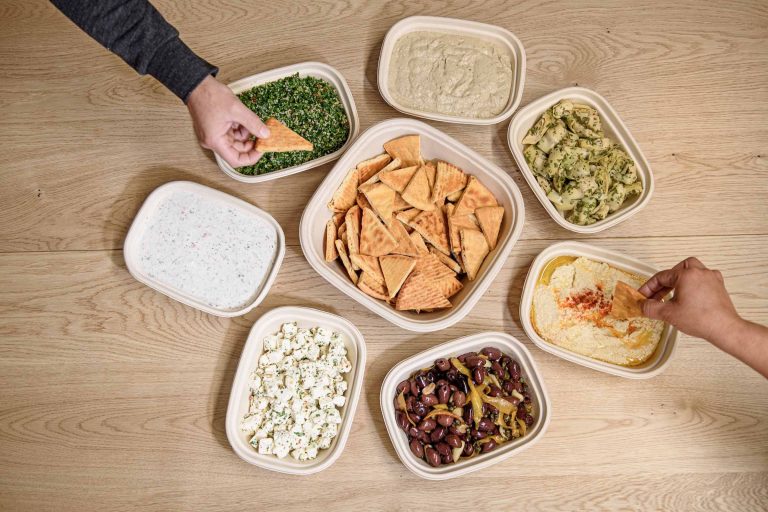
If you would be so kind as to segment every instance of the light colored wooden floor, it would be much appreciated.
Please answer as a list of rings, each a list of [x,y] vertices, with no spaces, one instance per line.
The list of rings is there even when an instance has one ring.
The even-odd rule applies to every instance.
[[[486,128],[432,123],[507,169],[524,194],[527,213],[523,235],[497,280],[467,319],[450,330],[424,335],[406,332],[371,314],[319,278],[304,260],[298,245],[298,220],[304,205],[331,166],[257,186],[243,186],[226,177],[196,144],[185,108],[151,78],[141,77],[85,36],[46,2],[7,0],[0,5],[0,479],[0,510],[248,509],[253,510],[413,510],[417,504],[473,504],[473,510],[760,510],[768,507],[768,381],[705,342],[683,336],[669,370],[653,380],[634,382],[583,369],[534,348],[521,331],[517,310],[524,274],[537,253],[554,241],[580,237],[666,267],[691,254],[722,270],[739,311],[752,320],[768,324],[768,5],[764,2],[606,2],[602,1],[536,2],[429,2],[429,8],[413,7],[419,2],[277,2],[163,0],[156,3],[191,47],[220,67],[224,82],[305,59],[327,62],[343,72],[357,102],[363,128],[398,114],[379,98],[375,84],[378,53],[385,31],[399,19],[412,14],[432,14],[497,23],[520,36],[529,57],[523,105],[552,90],[578,83],[603,93],[621,114],[653,165],[657,186],[651,204],[633,219],[597,236],[577,237],[552,223],[519,174],[505,143],[507,123]],[[488,329],[507,331],[525,340],[541,368],[552,399],[553,421],[543,442],[518,457],[457,481],[438,483],[417,480],[400,464],[386,435],[378,404],[379,383],[397,361],[445,340]],[[348,445],[338,462],[325,472],[304,479],[279,475],[247,465],[234,455],[224,435],[224,416],[233,374],[250,325],[266,310],[285,304],[311,305],[339,313],[357,324],[365,336],[369,352],[364,389]],[[125,269],[121,249],[128,225],[145,197],[159,184],[186,178],[235,194],[271,212],[283,226],[289,244],[284,264],[268,299],[249,315],[231,320],[215,318],[174,302],[133,281]]]

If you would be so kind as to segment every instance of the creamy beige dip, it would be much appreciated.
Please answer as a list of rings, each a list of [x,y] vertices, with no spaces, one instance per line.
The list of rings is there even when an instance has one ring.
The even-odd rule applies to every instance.
[[[582,257],[560,257],[550,262],[544,270],[535,288],[531,316],[535,330],[545,341],[582,355],[595,359],[619,365],[630,366],[641,364],[651,357],[659,343],[664,326],[663,322],[646,318],[635,318],[628,320],[619,320],[609,315],[615,283],[620,280],[636,288],[642,285],[644,280],[636,276],[602,263]]]
[[[512,58],[510,50],[500,44],[472,37],[423,31],[415,31],[402,36],[394,45],[390,62],[388,78],[388,87],[394,99],[403,106],[417,110],[454,116],[477,118],[490,118],[499,114],[505,109],[511,93],[513,78]]]

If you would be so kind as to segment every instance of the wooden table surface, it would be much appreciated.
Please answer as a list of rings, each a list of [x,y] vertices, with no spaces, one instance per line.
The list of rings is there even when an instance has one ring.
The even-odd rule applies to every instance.
[[[532,258],[554,241],[576,239],[618,250],[664,268],[691,254],[722,271],[738,310],[750,320],[768,324],[768,5],[763,1],[511,2],[419,2],[156,1],[157,6],[199,54],[218,65],[223,82],[296,62],[318,60],[337,67],[349,82],[364,127],[400,115],[382,100],[375,85],[380,42],[391,25],[408,15],[429,14],[495,23],[514,32],[524,43],[528,59],[523,106],[546,93],[575,84],[597,89],[621,114],[654,168],[657,189],[648,207],[627,222],[597,235],[580,237],[557,226],[539,205],[515,165],[506,143],[507,122],[485,128],[431,122],[504,168],[523,192],[527,212],[522,236],[497,279],[467,318],[449,330],[420,335],[404,331],[371,313],[321,279],[308,265],[298,244],[298,223],[303,207],[333,164],[261,185],[241,185],[219,171],[209,153],[197,146],[185,107],[151,78],[140,76],[77,29],[46,1],[6,0],[0,4],[0,434],[0,510],[227,510],[412,510],[417,506],[475,505],[472,510],[764,510],[768,505],[768,380],[699,339],[682,336],[670,367],[650,381],[625,380],[580,367],[536,349],[522,331],[518,311],[521,287]],[[419,480],[400,463],[386,434],[377,398],[384,375],[398,361],[443,341],[485,330],[502,330],[520,338],[534,354],[552,398],[553,418],[547,434],[533,449],[479,473],[444,483]],[[264,312],[281,305],[309,305],[340,314],[357,324],[367,340],[368,356],[364,387],[348,444],[340,459],[325,472],[304,478],[279,475],[244,463],[230,449],[223,426],[233,374],[250,326]],[[192,180],[243,198],[272,213],[284,229],[288,245],[282,269],[267,299],[251,313],[236,319],[216,318],[175,302],[130,278],[121,255],[125,233],[143,200],[156,187],[171,180]]]

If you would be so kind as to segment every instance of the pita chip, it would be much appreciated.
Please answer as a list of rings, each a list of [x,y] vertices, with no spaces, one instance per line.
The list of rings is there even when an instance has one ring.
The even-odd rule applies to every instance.
[[[463,288],[462,283],[454,277],[445,277],[435,281],[434,280],[434,284],[446,298],[450,298]]]
[[[434,186],[436,175],[436,169],[435,164],[430,162],[424,165],[428,180],[429,184],[431,190]]]
[[[347,228],[346,223],[342,223],[338,228],[337,231],[337,238],[341,239],[340,238],[345,235]]]
[[[647,298],[643,294],[629,285],[621,281],[617,281],[613,295],[613,300],[610,315],[621,320],[628,320],[635,317],[643,317],[643,304]]]
[[[463,191],[463,189],[448,195],[446,198],[449,201],[454,203],[460,199]]]
[[[393,211],[397,212],[413,208],[412,206],[402,198],[401,194],[395,192],[395,197],[393,205]]]
[[[460,234],[462,251],[461,256],[464,268],[470,281],[474,280],[485,258],[488,254],[490,249],[484,236],[479,230],[461,229]]]
[[[471,214],[465,215],[449,215],[447,210],[446,210],[451,248],[454,254],[457,255],[461,252],[460,229],[469,229],[480,230],[478,224],[474,222],[474,218]],[[448,209],[453,210],[453,207]]]
[[[475,210],[475,215],[479,223],[481,229],[486,239],[491,250],[493,250],[496,246],[501,225],[504,213],[504,208],[501,206],[491,206],[487,207],[480,207]]]
[[[328,207],[331,211],[344,213],[356,203],[356,199],[358,183],[358,171],[356,168],[349,171],[329,202]]]
[[[388,164],[390,163],[392,159],[388,154],[385,153],[364,161],[357,164],[357,168],[359,173],[359,182],[366,182],[374,176]]]
[[[363,210],[360,245],[360,253],[371,256],[382,256],[390,253],[393,249],[397,247],[397,241],[372,210],[365,208]]]
[[[415,173],[411,180],[406,187],[402,194],[404,200],[414,207],[425,211],[434,210],[435,206],[431,199],[431,189],[427,175],[426,166],[421,166]]]
[[[375,183],[370,185],[364,185],[360,187],[360,191],[364,194],[366,198],[371,205],[374,212],[387,224],[391,221],[393,210],[393,206],[395,195],[395,191],[383,183]]]
[[[440,261],[442,263],[449,268],[454,272],[458,274],[462,272],[462,267],[454,260],[449,256],[442,253],[433,247],[430,247],[429,250],[430,253],[435,255]]]
[[[361,208],[367,208],[372,209],[372,207],[370,203],[362,192],[358,192],[356,198],[356,202],[357,206]]]
[[[407,225],[411,221],[417,216],[421,213],[421,210],[414,208],[410,208],[408,209],[397,213],[396,218],[403,223]]]
[[[420,149],[420,135],[408,135],[395,139],[391,140],[383,144],[384,149],[393,159],[397,158],[401,161],[401,165],[407,167],[416,165],[420,165],[422,161]]]
[[[377,299],[388,301],[389,299],[387,294],[386,287],[383,283],[378,283],[374,280],[365,272],[363,272],[360,277],[357,283],[358,288],[365,293],[370,296]]]
[[[436,175],[432,193],[432,202],[441,202],[445,197],[460,191],[465,188],[468,178],[466,174],[457,167],[442,161],[438,161]]]
[[[428,254],[418,258],[414,271],[424,275],[434,281],[436,281],[446,277],[455,277],[455,273],[440,261],[437,257],[432,254]]]
[[[255,149],[263,153],[268,152],[312,151],[314,148],[313,144],[293,131],[274,117],[270,117],[264,124],[270,129],[270,137],[265,139],[257,138],[255,145]]]
[[[447,232],[444,216],[442,210],[424,211],[414,218],[409,224],[416,231],[428,242],[446,255],[450,254],[449,242]]]
[[[383,173],[397,169],[401,167],[401,163],[399,159],[394,159],[378,172],[369,178],[369,179],[362,183],[366,185],[372,184],[380,181],[380,177]]]
[[[337,213],[333,213],[332,220],[336,227],[337,227],[344,223],[345,212],[341,212]]]
[[[325,260],[328,262],[334,261],[339,256],[335,247],[335,242],[337,234],[337,230],[336,226],[333,221],[334,220],[329,220],[326,225],[325,244]]]
[[[412,166],[404,168],[397,169],[390,171],[382,171],[379,175],[379,180],[387,185],[397,192],[402,193],[416,172],[419,168],[419,166]]]
[[[408,235],[414,244],[419,255],[426,255],[430,253],[426,245],[422,236],[418,232],[414,231]]]
[[[345,221],[347,240],[347,245],[349,250],[349,254],[356,254],[360,252],[359,248],[360,240],[360,233],[361,209],[356,205],[348,210],[345,216]],[[355,270],[358,269],[353,261],[352,265]]]
[[[397,296],[395,304],[396,310],[429,310],[453,307],[451,304],[429,278],[419,273],[413,272],[402,286]]]
[[[469,176],[467,184],[463,191],[461,197],[456,204],[454,215],[463,215],[473,213],[478,208],[488,206],[497,206],[498,204],[492,193],[478,180],[473,176]]]
[[[352,267],[344,245],[341,240],[336,240],[335,245],[342,263],[348,274],[353,283],[357,284],[358,280],[358,276]]]
[[[358,254],[350,254],[350,260],[352,264],[362,270],[368,277],[370,279],[382,285],[385,283],[381,268],[377,257]]]
[[[410,237],[404,225],[399,221],[394,218],[390,224],[389,229],[397,241],[398,243],[397,247],[391,251],[394,254],[417,257],[419,254],[417,249]]]
[[[395,297],[406,279],[412,271],[416,264],[416,260],[407,256],[393,255],[379,257],[379,260],[384,277],[388,293],[390,299]]]

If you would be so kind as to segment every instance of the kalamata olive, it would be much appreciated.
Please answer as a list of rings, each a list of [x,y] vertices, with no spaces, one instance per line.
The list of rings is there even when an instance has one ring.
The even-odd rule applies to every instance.
[[[406,409],[409,411],[413,411],[413,407],[414,407],[417,401],[416,397],[412,395],[406,399]]]
[[[502,394],[501,390],[498,386],[491,384],[488,391],[487,390],[487,395],[493,397],[497,397]]]
[[[458,389],[453,392],[452,398],[454,406],[459,407],[463,407],[466,402],[466,394]]]
[[[434,443],[439,441],[443,439],[447,433],[447,429],[443,426],[437,426],[430,434],[430,440]]]
[[[524,394],[524,401],[526,404],[530,404],[532,401],[530,394],[527,392],[525,393]]]
[[[427,395],[423,395],[421,398],[421,403],[428,407],[432,407],[438,403],[438,401],[437,397],[433,394],[429,394]]]
[[[485,438],[488,434],[486,432],[480,431],[474,428],[470,430],[470,435],[473,439],[477,439],[477,440]]]
[[[410,419],[414,424],[418,424],[421,421],[422,417],[414,413],[408,413],[408,416]]]
[[[521,374],[521,370],[519,365],[516,361],[512,360],[509,364],[508,367],[510,374],[511,378],[516,381],[520,380]]]
[[[453,458],[451,453],[446,454],[448,455],[441,455],[441,462],[444,464],[448,464],[453,463]]]
[[[505,380],[502,384],[502,388],[505,393],[510,394],[511,394],[514,389],[514,383],[510,380]]]
[[[425,378],[427,382],[427,383],[431,383],[435,381],[436,380],[436,376],[434,371],[430,370],[425,374]]]
[[[445,385],[439,387],[437,391],[437,397],[440,404],[447,404],[449,400],[451,392],[449,386]]]
[[[396,414],[396,422],[399,427],[406,432],[409,432],[410,425],[404,413],[403,413],[399,411]]]
[[[440,358],[436,360],[435,360],[434,364],[436,368],[442,372],[448,371],[451,366],[450,362],[446,359],[444,358]]]
[[[441,465],[441,459],[440,455],[434,448],[427,446],[425,449],[425,457],[427,462],[433,467],[437,467]]]
[[[396,391],[398,395],[402,392],[406,395],[410,393],[410,385],[408,381],[409,380],[402,380],[397,386]]]
[[[492,347],[486,347],[481,350],[481,353],[487,356],[489,360],[495,361],[501,358],[502,353],[498,348]]]
[[[435,382],[436,388],[439,388],[445,385],[449,385],[449,381],[445,379],[441,378]]]
[[[474,444],[469,442],[466,442],[462,452],[462,455],[466,457],[470,456],[474,453],[475,449]]]
[[[463,435],[462,431],[457,427],[452,425],[448,429],[448,433],[457,437],[461,438]]]
[[[491,364],[491,369],[494,374],[500,378],[500,379],[504,377],[505,372],[503,368],[499,363],[498,361],[493,361]]]
[[[462,356],[459,356],[459,358],[464,357],[465,361],[466,359],[467,358],[473,356],[477,356],[477,352],[472,351],[462,354]]]
[[[418,385],[420,389],[425,387],[428,384],[424,375],[418,375],[414,378],[417,385]]]
[[[411,425],[409,424],[408,434],[413,437],[418,437],[420,431],[419,431],[417,427],[413,426],[409,426]]]
[[[422,402],[421,401],[417,401],[414,406],[413,411],[416,414],[423,417],[427,414],[428,409],[426,405]]]
[[[411,395],[415,396],[419,394],[420,389],[418,385],[415,380],[416,379],[411,379],[409,382],[410,389]]]
[[[524,389],[523,388],[523,384],[520,382],[518,381],[513,383],[515,391],[520,392],[518,393],[523,393]]]
[[[472,407],[466,407],[464,410],[463,418],[466,424],[469,425],[473,422],[474,418],[474,412]]]
[[[458,370],[456,368],[452,367],[445,373],[446,378],[453,380],[457,378],[458,378],[459,374]]]
[[[429,418],[422,420],[418,425],[418,429],[423,431],[426,432],[430,432],[435,429],[436,425],[437,425],[435,420],[431,418]]]
[[[430,434],[427,433],[423,431],[419,431],[418,439],[423,443],[428,445],[431,441]]]
[[[439,442],[435,447],[438,452],[441,456],[448,455],[451,453],[451,448],[448,444],[444,442]]]
[[[506,366],[509,362],[511,359],[510,357],[506,355],[502,355],[501,359],[500,357],[500,363],[503,365],[501,366]]]
[[[449,388],[451,392],[451,393],[457,390],[459,388],[454,384],[449,384]]]
[[[468,356],[465,362],[467,367],[471,369],[474,368],[482,366],[485,364],[485,359],[482,358],[478,356]]]
[[[417,457],[421,459],[424,455],[424,445],[420,441],[416,439],[412,439],[410,443],[410,448],[413,454]]]
[[[485,377],[486,373],[485,368],[481,367],[476,367],[473,371],[472,373],[474,382],[477,384],[481,384],[483,381]]]
[[[497,442],[496,444],[495,440],[491,439],[481,445],[481,453],[485,453],[489,452],[493,450],[497,447]]]
[[[483,412],[485,416],[489,415],[498,411],[496,407],[491,404],[487,403],[483,403]]]
[[[445,443],[449,445],[452,448],[456,448],[460,447],[462,442],[460,438],[458,436],[454,435],[449,435],[445,437]]]
[[[517,411],[516,417],[524,420],[527,413],[527,411],[525,408],[524,404],[520,404]]]
[[[490,419],[486,418],[482,418],[478,424],[478,430],[486,432],[492,431],[493,429],[494,424]]]
[[[438,415],[437,418],[437,422],[441,425],[447,427],[451,426],[454,422],[454,418],[452,416],[446,415]]]
[[[526,414],[524,420],[524,421],[528,427],[532,426],[534,422],[534,419],[532,415],[530,414]]]
[[[503,396],[504,400],[508,401],[516,407],[519,405],[520,401],[520,400],[513,396]]]

